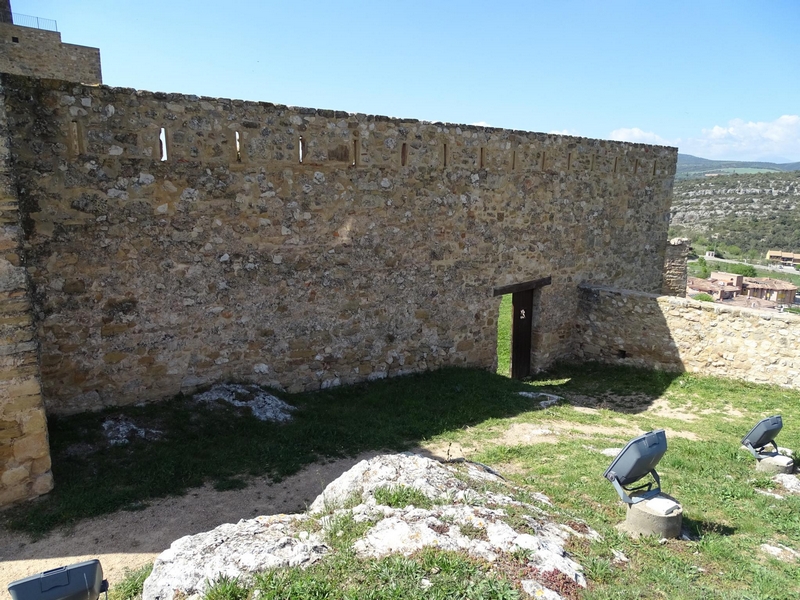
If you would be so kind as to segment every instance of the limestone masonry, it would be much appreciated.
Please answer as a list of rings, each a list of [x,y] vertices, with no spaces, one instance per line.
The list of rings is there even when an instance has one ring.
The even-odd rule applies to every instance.
[[[800,317],[792,314],[729,306],[680,298],[598,287],[581,286],[576,328],[576,358],[631,365],[673,371],[686,371],[795,388],[800,388]]]
[[[166,94],[3,76],[25,243],[22,258],[32,281],[45,401],[50,412],[72,412],[159,398],[227,378],[242,378],[297,392],[450,365],[494,366],[499,298],[490,296],[494,286],[552,276],[538,309],[546,316],[535,334],[534,366],[543,367],[570,354],[577,284],[586,280],[657,293],[661,289],[669,196],[676,160],[675,149],[474,127],[445,125],[259,103]]]
[[[686,293],[687,279],[687,260],[690,247],[688,238],[675,238],[668,241],[665,250],[665,258],[663,272],[663,282],[662,293],[666,295],[684,297]]]
[[[100,52],[97,48],[62,43],[60,33],[54,31],[18,26],[0,21],[0,72],[11,73],[36,77],[62,79],[90,84],[102,83]]]
[[[60,43],[60,34],[0,22],[0,28],[0,148],[0,505],[41,494],[52,488],[45,413],[69,413],[159,399],[223,380],[242,380],[294,391],[311,390],[454,365],[495,368],[499,297],[493,297],[493,288],[552,277],[534,298],[532,365],[535,370],[575,355],[579,284],[590,283],[653,293],[662,291],[670,198],[677,156],[675,148],[374,116],[236,100],[148,92],[94,85],[101,81],[99,51]],[[0,0],[0,16],[11,9]]]

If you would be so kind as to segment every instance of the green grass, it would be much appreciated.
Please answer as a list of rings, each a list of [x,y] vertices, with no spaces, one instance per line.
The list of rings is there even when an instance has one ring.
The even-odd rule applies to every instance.
[[[403,508],[409,505],[413,505],[418,508],[430,508],[434,502],[417,489],[406,486],[391,486],[389,487],[379,487],[374,492],[374,496],[377,503],[395,508]]]
[[[710,295],[706,293],[698,293],[691,296],[693,300],[694,299],[700,301],[710,302],[714,302],[714,298]]]
[[[364,600],[383,599],[412,600],[442,599],[509,600],[523,597],[507,575],[489,565],[452,552],[429,549],[408,557],[394,555],[378,560],[357,559],[351,552],[339,552],[304,570],[272,570],[257,576],[251,592],[258,594],[259,600],[298,599]]]
[[[508,294],[501,297],[501,302],[499,310],[498,319],[497,352],[497,373],[506,376],[510,376],[511,364],[511,339],[512,317],[512,295]]]
[[[204,600],[246,600],[250,594],[250,588],[236,577],[232,578],[226,576],[222,576],[213,582],[206,590],[203,596]]]
[[[785,425],[777,442],[800,451],[800,394],[794,390],[707,377],[592,364],[562,364],[523,383],[483,371],[451,369],[347,388],[282,397],[299,408],[295,422],[280,426],[263,423],[230,408],[196,405],[181,397],[157,406],[135,407],[53,420],[50,425],[57,490],[41,500],[3,513],[8,525],[34,533],[123,507],[133,508],[161,495],[178,493],[208,480],[224,488],[235,488],[249,475],[266,474],[278,480],[319,457],[348,455],[371,449],[401,449],[425,440],[474,448],[468,458],[493,466],[519,487],[519,499],[542,491],[555,505],[547,509],[558,522],[582,522],[601,533],[601,540],[572,537],[567,548],[585,569],[590,584],[581,599],[674,598],[787,599],[800,597],[800,565],[773,560],[758,550],[761,543],[782,544],[800,551],[800,497],[785,492],[756,470],[752,457],[740,449],[739,440],[760,417],[782,413]],[[368,560],[355,557],[350,545],[373,524],[355,521],[349,513],[336,513],[325,528],[325,540],[334,550],[323,560],[305,570],[279,570],[261,574],[253,584],[217,582],[215,600],[258,592],[260,598],[515,598],[520,591],[514,587],[526,567],[524,557],[510,556],[490,566],[459,555],[431,549],[413,556]],[[635,432],[666,427],[669,448],[659,467],[663,489],[681,502],[692,541],[631,539],[614,528],[624,519],[626,509],[602,474],[611,460],[599,450],[622,446]],[[119,413],[168,433],[162,440],[105,448],[85,457],[69,450],[96,442],[104,416]],[[391,506],[425,505],[412,489],[397,486],[378,490],[379,501]],[[557,445],[504,437],[511,428],[558,429]],[[555,392],[566,400],[543,411],[517,391]],[[781,501],[755,492],[756,487],[785,495]],[[614,550],[623,552],[631,562],[615,563]]]
[[[144,584],[145,581],[152,571],[153,564],[151,563],[134,570],[126,569],[123,580],[119,582],[112,583],[109,593],[110,600],[137,600],[141,598]]]

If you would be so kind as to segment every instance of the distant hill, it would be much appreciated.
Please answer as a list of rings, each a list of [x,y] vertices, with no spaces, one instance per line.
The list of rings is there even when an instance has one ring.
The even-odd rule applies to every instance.
[[[793,171],[773,170],[742,174],[721,174],[715,177],[695,177],[676,180],[673,192],[671,214],[671,234],[688,237],[697,245],[706,246],[712,235],[717,235],[715,247],[732,246],[753,258],[761,256],[770,249],[800,252],[800,169]],[[770,164],[766,163],[734,163],[719,161],[709,161],[688,157],[708,163],[727,164]]]
[[[730,161],[710,160],[686,154],[678,153],[676,179],[702,178],[709,174],[747,174],[777,172],[800,171],[800,162],[782,164],[766,162]]]

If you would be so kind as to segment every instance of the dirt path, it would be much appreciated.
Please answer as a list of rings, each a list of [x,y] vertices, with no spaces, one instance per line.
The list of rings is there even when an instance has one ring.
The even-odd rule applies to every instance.
[[[256,480],[243,490],[219,492],[208,486],[190,491],[186,496],[155,501],[142,511],[130,512],[122,511],[109,515],[83,521],[71,530],[56,531],[33,543],[27,536],[0,530],[0,600],[10,600],[7,588],[9,582],[67,564],[99,558],[104,570],[104,575],[112,586],[123,578],[125,569],[138,567],[152,561],[175,540],[183,536],[210,530],[221,524],[261,515],[301,512],[317,497],[327,484],[361,460],[372,457],[377,453],[367,453],[354,458],[315,464],[277,484],[271,484],[264,480]]]

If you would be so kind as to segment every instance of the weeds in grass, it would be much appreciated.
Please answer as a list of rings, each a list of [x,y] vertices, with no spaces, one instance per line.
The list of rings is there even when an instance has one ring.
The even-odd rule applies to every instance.
[[[246,600],[250,593],[249,587],[242,583],[238,577],[230,577],[223,575],[212,582],[207,588],[203,596],[203,600]]]
[[[348,550],[356,540],[362,536],[374,524],[368,521],[359,522],[355,521],[351,512],[340,512],[329,517],[323,521],[324,525],[324,535],[326,543],[334,549],[342,551]]]
[[[472,539],[483,540],[487,540],[487,534],[485,529],[483,528],[468,522],[458,524],[461,534],[467,537]]]
[[[385,599],[422,600],[441,598],[485,600],[519,599],[520,594],[508,577],[498,574],[485,564],[460,554],[433,549],[427,549],[408,557],[394,555],[375,560],[358,559],[353,553],[344,552],[331,555],[304,570],[273,570],[257,575],[251,594],[262,600],[293,599],[369,600]]]
[[[141,599],[145,580],[152,573],[153,564],[151,563],[134,570],[125,569],[123,579],[119,582],[112,585],[108,595],[111,600],[137,600]]]
[[[374,493],[374,497],[377,503],[395,508],[403,508],[407,506],[412,505],[417,508],[429,509],[434,505],[433,501],[420,491],[408,486],[395,485],[391,486],[382,486],[375,489]]]

